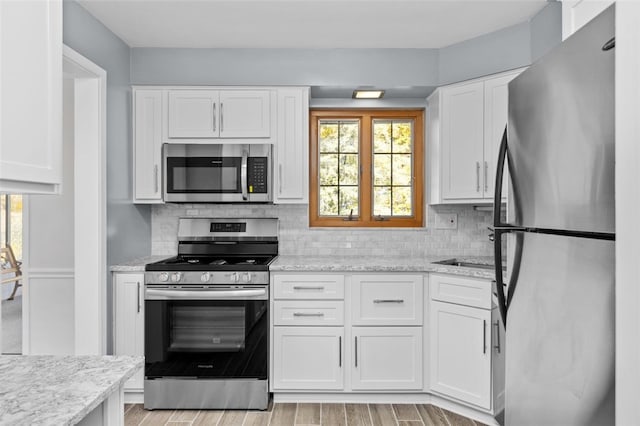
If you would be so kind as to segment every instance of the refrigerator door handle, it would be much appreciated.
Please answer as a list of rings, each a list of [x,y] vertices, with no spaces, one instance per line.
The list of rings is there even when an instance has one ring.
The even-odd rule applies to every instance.
[[[494,260],[496,280],[496,290],[498,301],[498,306],[503,323],[506,329],[507,319],[507,306],[504,288],[504,281],[502,273],[502,234],[507,231],[500,229],[504,225],[501,221],[502,208],[501,204],[503,175],[507,149],[507,127],[505,126],[499,150],[496,166],[496,173],[494,193],[494,207],[493,216],[494,228],[492,233],[494,246]]]

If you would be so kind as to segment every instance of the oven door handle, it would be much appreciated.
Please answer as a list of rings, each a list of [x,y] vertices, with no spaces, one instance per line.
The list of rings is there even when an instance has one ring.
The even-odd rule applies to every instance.
[[[246,298],[259,299],[267,297],[267,289],[261,289],[226,290],[170,290],[146,289],[145,296],[145,300],[211,300],[234,299],[244,299]]]

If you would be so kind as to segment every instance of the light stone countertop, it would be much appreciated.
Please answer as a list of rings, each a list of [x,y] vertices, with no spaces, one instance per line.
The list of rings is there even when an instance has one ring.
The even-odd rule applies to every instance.
[[[110,269],[111,272],[144,272],[146,264],[155,262],[172,257],[174,257],[170,255],[149,255],[151,256],[142,257],[138,258],[111,266]]]
[[[80,421],[112,394],[144,364],[144,356],[42,356],[2,355],[0,359],[0,425],[73,425]]]
[[[433,262],[448,259],[455,258],[459,261],[493,265],[494,259],[490,256],[454,256],[414,257],[356,256],[311,256],[279,255],[270,266],[270,271],[328,272],[435,272],[487,279],[495,279],[495,272],[491,269],[485,269],[434,264]],[[144,272],[145,264],[156,262],[171,257],[167,255],[155,255],[135,259],[121,264],[111,266],[110,271],[115,272]]]
[[[487,279],[495,279],[495,272],[491,269],[486,269],[435,264],[432,262],[455,258],[459,261],[471,262],[490,265],[494,263],[493,257],[487,256],[478,257],[466,256],[442,256],[426,258],[422,257],[413,258],[409,257],[351,256],[308,256],[280,255],[270,266],[270,271],[313,272],[435,272]]]

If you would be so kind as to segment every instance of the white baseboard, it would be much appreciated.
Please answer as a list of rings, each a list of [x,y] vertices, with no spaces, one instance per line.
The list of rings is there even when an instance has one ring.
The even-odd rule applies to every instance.
[[[125,391],[124,396],[124,403],[127,404],[140,404],[144,403],[144,392],[142,391]]]

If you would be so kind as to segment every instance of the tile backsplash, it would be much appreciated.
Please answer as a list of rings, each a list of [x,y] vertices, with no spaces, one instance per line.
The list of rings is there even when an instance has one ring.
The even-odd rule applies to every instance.
[[[487,236],[492,220],[492,213],[488,211],[477,211],[471,206],[430,206],[427,210],[427,227],[417,229],[390,228],[384,229],[308,228],[308,205],[210,204],[165,204],[152,206],[152,255],[174,255],[177,251],[177,226],[179,217],[279,217],[279,253],[285,255],[328,255],[347,256],[351,255],[430,256],[462,255],[467,256],[492,256],[493,247]],[[435,213],[440,214],[457,213],[457,229],[435,229]]]

